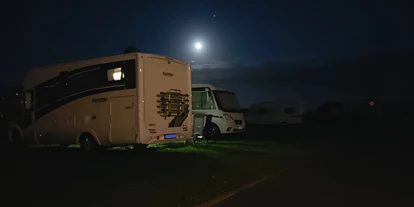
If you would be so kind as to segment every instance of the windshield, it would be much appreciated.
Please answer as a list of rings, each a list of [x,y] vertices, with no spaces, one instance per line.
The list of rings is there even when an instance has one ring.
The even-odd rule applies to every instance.
[[[219,108],[220,109],[226,112],[241,112],[241,109],[236,95],[234,94],[236,93],[225,91],[214,91],[215,98]]]

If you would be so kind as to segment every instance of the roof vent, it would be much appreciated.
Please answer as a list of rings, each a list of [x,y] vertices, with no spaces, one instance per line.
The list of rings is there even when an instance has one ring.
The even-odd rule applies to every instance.
[[[132,46],[129,47],[128,47],[124,50],[123,54],[132,53],[140,52],[138,49]]]

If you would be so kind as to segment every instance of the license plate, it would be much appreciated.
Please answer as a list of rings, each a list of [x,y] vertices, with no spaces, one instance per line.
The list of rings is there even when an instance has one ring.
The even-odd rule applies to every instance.
[[[238,127],[239,131],[240,130],[244,128],[241,126]]]
[[[164,135],[165,139],[173,139],[177,137],[176,134],[168,134]]]

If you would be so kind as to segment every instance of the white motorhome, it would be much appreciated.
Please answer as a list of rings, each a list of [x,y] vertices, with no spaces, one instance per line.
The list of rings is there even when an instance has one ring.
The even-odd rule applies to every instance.
[[[8,136],[9,140],[18,144],[28,145],[33,144],[59,144],[63,145],[80,144],[82,149],[89,151],[104,146],[134,145],[139,148],[143,144],[159,143],[190,139],[192,134],[191,97],[191,70],[190,65],[172,58],[153,54],[135,53],[129,53],[120,55],[87,60],[32,69],[26,76],[22,84],[21,94],[15,93],[20,97],[21,113],[14,117],[8,128]]]
[[[222,134],[239,133],[245,131],[245,123],[242,111],[239,105],[237,97],[234,93],[226,89],[215,86],[208,84],[192,84],[192,107],[193,113],[199,114],[210,115],[211,120],[208,122],[212,124],[205,125],[204,131],[206,136],[216,136]]]
[[[252,104],[246,113],[245,118],[249,125],[284,125],[301,124],[303,119],[302,115],[303,113],[303,108],[301,104],[293,104],[270,102],[260,103]]]

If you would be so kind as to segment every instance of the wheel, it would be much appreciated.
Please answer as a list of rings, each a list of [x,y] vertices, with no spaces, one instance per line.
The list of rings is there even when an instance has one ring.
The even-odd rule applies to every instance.
[[[11,144],[17,149],[24,149],[26,146],[23,140],[23,138],[18,126],[16,125],[11,125],[13,126],[9,127],[8,134],[8,139]]]
[[[221,134],[219,127],[215,124],[212,123],[205,126],[204,131],[204,136],[206,139],[207,140],[214,140],[218,138]]]
[[[134,144],[133,147],[133,151],[136,153],[148,153],[155,152],[156,150],[156,148],[148,148],[148,144]]]
[[[80,143],[80,147],[82,151],[87,152],[96,152],[100,150],[100,147],[95,140],[91,134],[86,133],[81,136],[79,141]]]
[[[133,146],[133,150],[137,152],[147,151],[145,150],[147,150],[147,146],[149,145],[143,144],[134,144]]]

